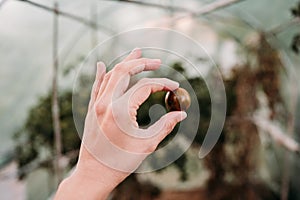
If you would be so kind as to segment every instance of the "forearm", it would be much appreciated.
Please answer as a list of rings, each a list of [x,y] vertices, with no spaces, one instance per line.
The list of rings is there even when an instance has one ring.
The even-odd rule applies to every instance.
[[[113,189],[130,174],[128,173],[121,172],[110,168],[104,165],[100,162],[92,159],[82,160],[80,157],[77,166],[74,172],[60,184],[54,199],[59,200],[71,199],[78,200],[76,199],[99,200],[106,199]],[[85,155],[85,158],[91,158],[89,153],[83,148],[80,155]]]
[[[92,181],[87,178],[83,177],[71,176],[61,182],[55,197],[55,200],[61,200],[70,199],[79,200],[83,199],[92,200],[102,200],[106,199],[112,190],[114,188],[108,186],[103,183]]]

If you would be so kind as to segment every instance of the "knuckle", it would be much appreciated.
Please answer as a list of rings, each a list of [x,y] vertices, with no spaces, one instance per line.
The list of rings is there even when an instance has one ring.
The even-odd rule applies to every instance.
[[[98,102],[98,103],[95,104],[95,111],[98,116],[100,116],[104,115],[107,109],[107,108],[108,107],[103,104]]]
[[[104,79],[108,79],[110,77],[111,73],[111,71],[109,72],[108,73],[104,75]]]
[[[111,72],[110,72],[106,74],[105,75],[103,79],[103,82],[107,82],[111,75]]]
[[[157,146],[158,145],[152,144],[154,145],[150,145],[147,150],[147,151],[152,153],[153,152],[156,150]]]
[[[135,119],[136,122],[137,109],[129,109],[128,112],[129,112],[129,116],[133,118],[131,119]]]
[[[154,145],[148,148],[150,149],[148,151],[150,152],[154,152],[156,149],[156,145]]]
[[[140,58],[140,62],[146,64],[147,64],[147,60],[149,59],[146,58]]]
[[[139,81],[142,85],[143,84],[150,82],[151,79],[149,78],[143,78]]]
[[[116,64],[114,68],[114,72],[121,73],[125,72],[126,70],[124,66],[124,63],[119,63],[117,64]]]
[[[173,121],[166,121],[165,124],[165,130],[168,134],[169,133],[173,130],[174,126],[174,125]]]

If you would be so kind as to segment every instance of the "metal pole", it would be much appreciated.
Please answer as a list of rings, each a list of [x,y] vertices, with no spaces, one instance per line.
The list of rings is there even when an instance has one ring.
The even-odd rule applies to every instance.
[[[62,179],[62,170],[61,170],[59,162],[61,158],[62,149],[61,136],[60,115],[59,105],[58,94],[58,69],[59,65],[58,60],[58,12],[54,12],[53,27],[53,66],[52,87],[52,116],[54,133],[55,143],[55,152],[54,167],[55,173],[57,180],[57,185]],[[55,11],[59,10],[58,9],[58,5],[55,1],[54,6]]]
[[[98,43],[97,30],[96,24],[98,23],[97,18],[97,4],[93,3],[92,2],[90,10],[90,14],[91,20],[90,18],[91,24],[91,48],[93,49],[97,44]]]

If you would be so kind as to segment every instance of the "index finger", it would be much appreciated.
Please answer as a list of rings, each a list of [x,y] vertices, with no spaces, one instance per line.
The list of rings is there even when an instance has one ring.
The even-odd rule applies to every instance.
[[[115,99],[116,98],[124,94],[124,93],[128,87],[130,79],[131,76],[139,73],[143,71],[155,70],[159,68],[162,60],[158,59],[140,58],[139,59],[135,59],[122,63],[117,64],[114,69],[110,72],[111,74],[110,78],[106,87],[103,93],[105,93],[106,98],[110,99],[114,95]]]
[[[126,92],[127,98],[128,98],[130,103],[130,107],[138,108],[150,95],[152,93],[154,93],[160,91],[171,91],[175,90],[179,87],[179,83],[166,78],[146,78],[142,79],[138,82]]]

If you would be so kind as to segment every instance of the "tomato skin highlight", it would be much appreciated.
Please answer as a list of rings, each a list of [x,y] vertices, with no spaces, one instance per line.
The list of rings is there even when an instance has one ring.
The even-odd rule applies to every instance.
[[[173,91],[168,91],[165,97],[165,104],[168,111],[185,111],[190,107],[191,103],[191,99],[189,94],[186,90],[182,88],[179,88]]]

